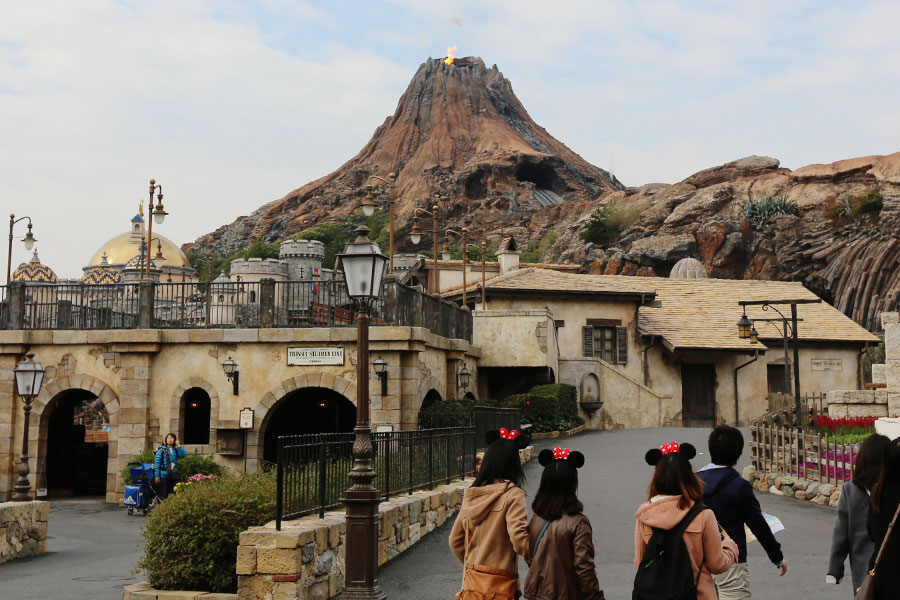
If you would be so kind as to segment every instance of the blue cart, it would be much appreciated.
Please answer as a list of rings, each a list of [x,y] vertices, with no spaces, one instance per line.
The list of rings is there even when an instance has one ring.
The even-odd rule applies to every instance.
[[[145,515],[153,509],[158,501],[156,492],[153,486],[153,465],[149,463],[130,462],[127,466],[131,473],[133,484],[125,486],[125,492],[123,504],[127,509],[129,515],[133,515],[136,510],[140,510]]]

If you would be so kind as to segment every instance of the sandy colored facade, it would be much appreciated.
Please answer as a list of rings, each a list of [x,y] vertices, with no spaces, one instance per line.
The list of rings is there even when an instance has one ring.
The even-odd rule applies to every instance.
[[[34,489],[47,489],[48,455],[48,443],[54,409],[73,392],[101,400],[109,416],[105,495],[109,501],[118,501],[123,490],[121,472],[132,456],[158,445],[167,431],[177,432],[183,438],[186,393],[206,395],[209,399],[209,439],[207,444],[185,446],[191,453],[210,454],[219,462],[233,468],[255,470],[263,459],[267,429],[283,405],[303,403],[303,410],[315,411],[320,403],[343,402],[355,415],[356,395],[356,328],[254,329],[58,331],[0,331],[0,499],[8,499],[14,480],[14,464],[22,445],[24,414],[21,401],[14,394],[14,367],[24,353],[31,351],[47,370],[42,389],[32,406],[28,448]],[[381,382],[369,367],[372,427],[416,428],[421,401],[431,391],[443,398],[461,395],[456,376],[464,363],[473,375],[470,387],[477,390],[477,362],[481,351],[467,341],[442,338],[422,328],[383,326],[370,328],[370,362],[380,356],[388,363],[387,394],[381,395]],[[287,360],[288,347],[343,349],[343,365],[290,366]],[[241,408],[254,408],[254,427],[246,435],[246,456],[223,451],[223,446],[243,441],[238,422]],[[221,363],[230,356],[239,364],[239,394],[234,396],[232,383],[226,378]]]

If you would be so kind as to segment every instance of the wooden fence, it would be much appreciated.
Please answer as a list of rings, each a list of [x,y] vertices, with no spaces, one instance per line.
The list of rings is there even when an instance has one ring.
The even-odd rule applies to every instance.
[[[794,420],[795,405],[793,395],[779,393],[769,393],[767,397],[768,411],[760,420],[766,420],[770,425],[779,424],[787,426],[794,426]],[[809,393],[801,395],[801,410],[805,418],[803,425],[805,427],[812,423],[818,415],[827,414],[826,394],[822,393]]]
[[[802,479],[824,483],[840,484],[852,478],[858,447],[851,439],[843,436],[830,435],[826,437],[819,432],[813,433],[808,431],[800,432],[796,429],[772,424],[763,421],[750,426],[751,438],[750,443],[752,464],[758,471],[788,474]]]

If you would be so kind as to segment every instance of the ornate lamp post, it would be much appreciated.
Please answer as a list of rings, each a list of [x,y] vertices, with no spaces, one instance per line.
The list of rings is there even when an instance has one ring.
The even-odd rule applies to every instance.
[[[152,209],[151,212],[153,218],[149,219],[147,237],[148,260],[145,261],[146,264],[144,277],[149,279],[150,273],[150,269],[149,250],[152,246],[152,228],[154,220],[158,224],[162,224],[167,214],[162,203],[163,196],[161,184],[156,184],[155,179],[151,179],[149,189],[149,203],[148,208]],[[153,196],[157,189],[157,205],[153,208]]]
[[[23,360],[19,362],[14,371],[16,379],[17,390],[24,403],[24,416],[23,447],[18,470],[18,477],[14,486],[13,501],[31,501],[30,486],[28,476],[30,471],[28,461],[29,422],[32,400],[39,394],[45,371],[41,364],[33,361],[34,354],[29,352]]]
[[[438,295],[440,291],[439,280],[438,251],[438,237],[437,233],[438,227],[438,205],[434,204],[431,211],[421,208],[416,208],[414,212],[412,229],[410,233],[410,239],[413,245],[418,245],[421,240],[421,231],[418,226],[418,213],[429,215],[432,217],[433,225],[432,229],[433,241],[433,268],[434,274],[431,294]]]
[[[26,216],[16,219],[14,214],[10,214],[9,233],[8,259],[6,284],[9,285],[11,276],[11,259],[14,225],[23,220],[28,220],[28,230],[23,240],[25,246],[28,251],[32,250],[34,243],[37,241],[32,234],[32,222],[30,217]]]
[[[451,256],[446,238],[450,235],[455,235],[461,238],[461,242],[463,250],[463,259],[462,276],[463,280],[462,287],[462,297],[463,307],[467,308],[467,275],[468,253],[469,246],[478,249],[480,248],[468,243],[468,227],[463,227],[460,232],[449,228],[445,230],[445,243],[442,252],[442,256],[445,261],[449,261]],[[482,302],[484,307],[485,291],[485,260],[486,242],[482,242],[480,249],[482,253]]]
[[[373,484],[376,474],[373,468],[373,446],[371,436],[369,408],[369,314],[372,304],[380,295],[384,277],[386,258],[377,246],[368,239],[369,228],[362,226],[356,229],[357,239],[346,247],[343,254],[338,255],[338,269],[343,272],[347,293],[357,310],[358,337],[357,342],[357,419],[353,449],[354,466],[349,475],[352,486],[346,490],[342,499],[346,507],[346,565],[344,599],[379,600],[386,598],[378,583],[377,574],[378,546],[377,523],[380,494]]]
[[[364,216],[372,216],[375,211],[376,205],[373,198],[372,191],[372,187],[368,182],[374,179],[378,180],[388,185],[389,191],[389,217],[390,221],[389,226],[389,274],[393,275],[394,271],[394,259],[395,247],[394,243],[395,221],[395,208],[394,187],[396,178],[396,174],[392,172],[388,175],[386,179],[376,175],[371,175],[367,180],[366,191],[366,195],[362,205]]]
[[[785,390],[790,390],[791,371],[793,371],[793,390],[797,428],[802,431],[799,367],[799,352],[798,323],[803,319],[798,319],[797,306],[801,304],[813,304],[822,303],[821,299],[811,299],[765,300],[741,301],[737,303],[743,308],[744,312],[737,324],[739,337],[755,343],[759,341],[759,334],[755,327],[754,322],[773,322],[782,323],[785,360]],[[760,306],[765,311],[772,310],[778,314],[779,318],[749,318],[746,313],[746,306]],[[789,305],[791,309],[791,316],[787,317],[774,305]],[[789,358],[789,339],[792,343],[793,349],[793,359],[792,364]]]

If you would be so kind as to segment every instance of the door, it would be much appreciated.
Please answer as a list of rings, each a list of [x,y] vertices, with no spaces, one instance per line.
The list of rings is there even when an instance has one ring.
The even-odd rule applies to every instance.
[[[767,369],[768,393],[780,393],[784,394],[789,393],[789,389],[786,388],[785,375],[785,365],[781,364],[768,364]]]
[[[715,403],[715,389],[716,379],[715,366],[711,364],[684,364],[681,369],[682,375],[682,417],[683,425],[687,427],[714,427],[716,410]]]

